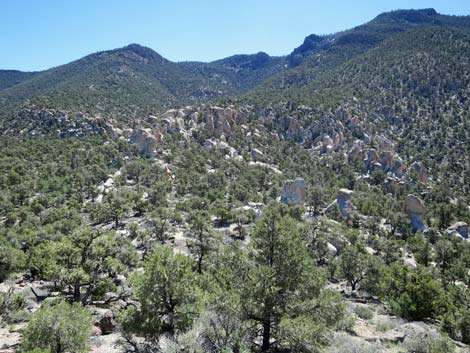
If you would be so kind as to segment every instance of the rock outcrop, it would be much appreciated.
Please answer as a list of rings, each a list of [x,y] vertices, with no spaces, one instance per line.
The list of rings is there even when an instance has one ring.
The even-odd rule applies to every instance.
[[[468,224],[464,222],[457,222],[451,226],[447,229],[447,234],[450,236],[457,236],[461,237],[465,239],[468,239]]]
[[[353,192],[352,190],[344,189],[340,189],[337,196],[337,201],[338,207],[342,216],[346,219],[350,219],[352,215],[353,207],[351,199]]]
[[[294,118],[291,118],[289,126],[286,132],[286,137],[287,139],[291,139],[299,141],[303,141],[304,137],[304,130],[298,119]]]
[[[286,203],[304,204],[306,196],[306,181],[302,178],[298,178],[294,181],[290,180],[285,182],[281,195],[281,202]]]
[[[365,143],[361,140],[356,140],[353,144],[351,148],[348,153],[348,162],[353,163],[364,160],[365,156]]]
[[[239,111],[232,107],[227,107],[225,108],[213,106],[214,107],[210,107],[209,111],[204,114],[205,124],[205,128],[209,134],[219,138],[223,134],[227,136],[231,135],[235,130],[235,126],[240,125],[243,121],[242,116]]]
[[[215,138],[210,138],[212,139],[207,139],[204,143],[203,147],[208,151],[214,150],[217,149],[222,150],[226,152],[226,158],[232,158],[239,157],[236,149],[232,147],[225,142]]]
[[[413,338],[418,336],[430,330],[429,326],[421,322],[411,322],[409,323],[405,323],[390,330],[383,334],[382,340],[390,342],[402,342],[406,338]]]
[[[368,171],[370,173],[377,169],[380,169],[389,174],[390,177],[403,178],[405,174],[406,167],[402,160],[395,152],[393,143],[387,139],[379,135],[375,142],[376,147],[367,149],[364,141],[360,140],[356,140],[348,152],[348,162],[353,163],[363,160]]]
[[[423,230],[426,228],[424,222],[424,217],[426,209],[422,200],[416,196],[411,194],[407,196],[405,203],[405,211],[411,223],[413,230],[417,231],[419,230]]]
[[[340,131],[330,135],[324,135],[322,139],[321,144],[320,153],[326,154],[338,151],[342,145],[344,141],[344,137],[343,133]]]
[[[225,107],[209,106],[203,104],[196,107],[189,106],[181,109],[172,109],[167,111],[160,116],[150,116],[146,119],[146,123],[151,125],[152,129],[157,129],[169,134],[180,133],[187,141],[192,135],[193,131],[198,130],[204,130],[211,138],[215,138],[223,140],[227,137],[229,137],[235,132],[235,128],[244,123],[244,113],[232,106]]]
[[[133,131],[133,132],[129,140],[130,143],[137,145],[142,155],[146,157],[151,158],[155,156],[156,152],[157,145],[162,141],[163,137],[163,133],[158,131],[154,131],[151,129],[137,129]]]
[[[62,138],[95,136],[96,135],[108,136],[112,138],[117,138],[123,134],[122,130],[114,126],[115,121],[98,116],[91,116],[81,112],[73,112],[55,109],[41,109],[32,107],[30,108],[25,108],[18,113],[18,119],[14,120],[18,122],[11,130],[7,128],[5,132],[6,135],[14,133],[31,136],[58,136]]]

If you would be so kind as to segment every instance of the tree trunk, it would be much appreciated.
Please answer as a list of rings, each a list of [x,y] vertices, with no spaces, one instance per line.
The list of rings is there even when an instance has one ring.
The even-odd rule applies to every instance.
[[[81,287],[79,283],[75,283],[74,286],[74,291],[73,295],[74,299],[74,302],[80,302],[81,300],[81,290],[80,292]]]
[[[198,259],[198,273],[201,274],[202,274],[202,266],[203,258],[205,254],[203,240],[203,230],[200,230],[199,236],[200,248],[200,253]]]
[[[57,332],[56,334],[56,352],[54,353],[62,353],[62,349],[61,338],[59,334]]]
[[[202,251],[201,249],[201,254],[198,258],[197,265],[197,272],[200,274],[202,274],[202,266],[203,256]]]
[[[99,272],[100,264],[97,264],[95,268],[93,273],[93,277],[91,282],[90,282],[86,291],[84,295],[80,300],[83,306],[84,304],[84,307],[87,303],[89,297],[91,296],[92,292],[96,285],[98,281]]]
[[[270,320],[267,320],[263,322],[263,338],[261,350],[264,351],[265,351],[269,350],[270,346],[271,330],[271,324]]]
[[[240,347],[238,343],[235,343],[234,347],[233,348],[233,353],[240,353]]]
[[[170,309],[168,313],[168,333],[170,333],[173,337],[175,330],[175,323],[174,325],[175,316],[174,309]]]

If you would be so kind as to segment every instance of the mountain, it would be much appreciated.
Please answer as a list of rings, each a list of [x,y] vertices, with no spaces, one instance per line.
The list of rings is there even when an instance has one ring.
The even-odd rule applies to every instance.
[[[99,52],[65,65],[41,72],[32,74],[22,73],[0,74],[2,111],[4,116],[10,116],[25,106],[31,106],[84,112],[92,115],[102,114],[129,120],[138,116],[159,112],[172,106],[203,102],[210,99],[242,93],[258,84],[266,78],[282,70],[282,58],[273,58],[264,53],[236,56],[211,63],[188,62],[176,63],[167,60],[151,49],[136,44],[132,44],[126,47],[109,51]]]
[[[236,86],[236,93],[241,93],[255,87],[271,76],[280,72],[284,71],[285,59],[284,57],[271,57],[267,54],[263,52],[251,55],[236,55],[223,59],[215,61],[209,65],[223,68],[226,76],[231,76],[232,80]]]
[[[29,79],[33,77],[38,73],[34,72],[25,72],[14,70],[0,70],[0,91],[20,83]]]
[[[395,33],[405,32],[420,27],[438,26],[443,27],[455,27],[470,30],[470,17],[464,17],[450,16],[438,14],[434,9],[424,9],[422,10],[399,10],[381,14],[371,21],[355,28],[330,35],[320,36],[313,34],[307,37],[302,45],[295,49],[287,58],[290,67],[294,67],[298,66],[306,59],[314,55],[323,55],[334,54],[340,51],[351,51],[346,57],[354,55],[357,51],[362,52],[378,44]]]
[[[288,70],[275,76],[265,84],[261,86],[259,90],[285,89],[290,86],[300,87],[308,83],[315,78],[317,74],[340,65],[357,56],[361,55],[378,46],[384,41],[393,37],[399,38],[407,32],[421,28],[437,27],[442,28],[455,28],[465,32],[470,31],[470,16],[451,16],[438,14],[434,9],[424,9],[422,10],[399,10],[381,14],[371,21],[352,29],[330,35],[320,36],[314,34],[307,36],[302,45],[296,48],[286,59],[287,63],[292,70]]]
[[[351,71],[355,62],[371,60],[377,52],[384,51],[385,58],[404,55],[414,48],[401,52],[400,46],[418,33],[426,33],[431,36],[433,30],[453,30],[456,36],[465,36],[470,30],[470,17],[462,17],[442,15],[431,9],[417,10],[400,10],[382,14],[367,23],[346,31],[320,36],[314,34],[307,36],[302,44],[285,57],[272,57],[262,52],[250,55],[236,55],[209,63],[193,62],[171,62],[149,48],[134,44],[118,49],[95,53],[68,64],[37,73],[25,73],[0,70],[0,124],[7,125],[16,124],[19,116],[24,119],[24,111],[46,109],[55,109],[114,119],[127,123],[139,118],[161,113],[167,109],[211,101],[239,100],[243,102],[258,102],[263,106],[288,100],[292,103],[324,105],[329,101],[338,102],[343,97],[350,96],[352,89],[361,88],[373,79],[366,70],[361,71],[361,83],[345,84],[337,75],[358,79],[356,72]],[[431,51],[436,55],[444,54],[446,43],[439,42],[436,48],[428,47],[427,37],[423,39],[419,50]],[[378,69],[386,69],[379,63]]]
[[[297,67],[275,76],[241,97],[238,103],[254,105],[261,111],[268,111],[278,119],[293,116],[304,131],[302,136],[309,136],[313,146],[326,134],[339,130],[350,143],[356,139],[369,142],[373,136],[382,136],[395,144],[397,152],[408,161],[418,160],[424,161],[436,180],[445,181],[448,189],[468,190],[466,176],[470,171],[469,145],[470,141],[468,114],[470,110],[470,36],[467,18],[456,18],[438,15],[429,10],[421,11],[408,11],[386,14],[378,17],[371,23],[397,26],[403,23],[413,28],[402,31],[395,31],[366,51],[363,45],[355,46],[358,51],[349,50],[342,52],[336,47],[313,54]]]

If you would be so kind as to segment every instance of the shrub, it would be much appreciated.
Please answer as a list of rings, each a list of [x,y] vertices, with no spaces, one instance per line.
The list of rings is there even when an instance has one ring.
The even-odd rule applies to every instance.
[[[402,317],[411,320],[419,321],[428,318],[434,318],[445,311],[448,304],[446,293],[439,281],[435,280],[430,272],[423,268],[419,267],[415,270],[411,270],[405,266],[397,265],[392,265],[389,275],[386,281],[387,292],[385,296],[388,300],[394,312]]]
[[[355,306],[354,309],[354,313],[360,318],[365,320],[369,320],[373,318],[374,314],[374,311],[370,308],[366,306]]]
[[[331,341],[330,347],[325,351],[328,353],[385,353],[384,347],[378,343],[369,343],[361,339],[356,337],[352,337],[344,333],[336,333],[333,337]]]
[[[402,323],[402,321],[398,319],[388,318],[377,318],[375,321],[375,327],[376,331],[383,332],[385,332],[393,329],[398,326]]]
[[[13,289],[9,288],[6,292],[0,292],[0,328],[3,323],[23,322],[27,314],[28,313],[22,310],[23,306],[24,308],[25,300],[23,294],[14,293]]]
[[[351,331],[354,326],[355,322],[355,316],[351,313],[347,312],[343,315],[345,316],[337,323],[336,328],[339,331]]]
[[[63,301],[56,304],[43,304],[39,310],[33,314],[30,321],[23,332],[23,340],[20,347],[22,351],[26,351],[36,349],[48,350],[52,353],[62,353],[66,352],[73,353],[84,353],[89,351],[88,341],[91,334],[91,316],[89,312],[78,303],[70,304]]]
[[[447,337],[441,336],[437,333],[431,333],[427,332],[429,333],[424,333],[417,336],[413,337],[406,338],[403,343],[403,347],[405,348],[407,353],[451,353],[455,352],[455,346],[453,342]]]
[[[17,249],[14,248],[6,244],[4,245],[0,235],[0,282],[4,281],[13,273],[17,271],[21,268],[22,261],[24,257],[23,253]]]

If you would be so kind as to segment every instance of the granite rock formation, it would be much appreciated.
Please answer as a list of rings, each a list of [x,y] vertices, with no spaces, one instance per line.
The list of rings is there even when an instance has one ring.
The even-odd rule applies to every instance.
[[[286,203],[304,204],[306,196],[306,181],[302,178],[298,178],[293,181],[291,180],[286,182],[284,185],[281,196],[281,202]]]
[[[344,189],[340,189],[337,196],[337,201],[338,207],[342,216],[347,219],[350,219],[352,215],[353,207],[351,199],[353,192],[352,190]]]
[[[422,230],[426,229],[424,222],[424,217],[426,209],[422,200],[416,196],[411,194],[407,196],[405,203],[405,210],[410,220],[412,227],[415,231]]]

